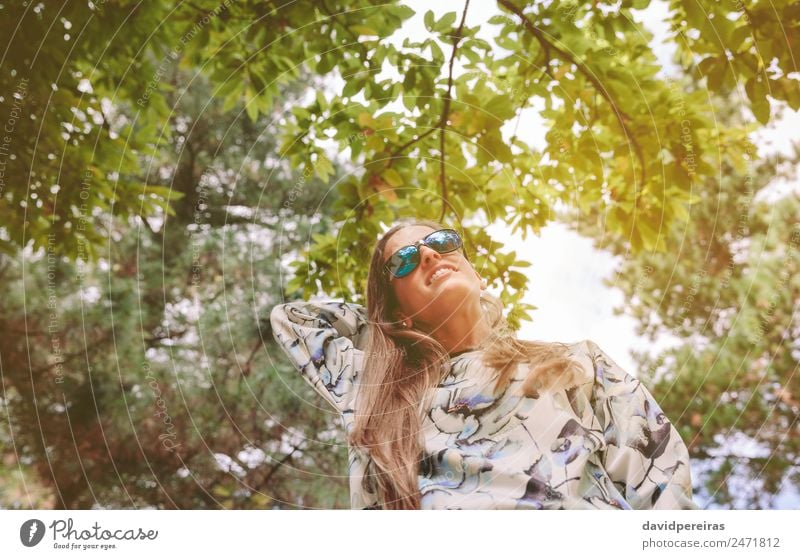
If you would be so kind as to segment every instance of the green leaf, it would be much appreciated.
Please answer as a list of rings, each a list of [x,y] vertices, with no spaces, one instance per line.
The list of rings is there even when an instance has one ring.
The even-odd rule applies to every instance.
[[[756,118],[762,125],[766,125],[770,119],[770,106],[768,100],[765,98],[751,104],[751,108],[753,113]]]
[[[491,24],[506,24],[510,22],[509,18],[505,16],[500,15],[496,15],[489,18],[488,23]]]
[[[515,289],[519,289],[524,288],[528,280],[527,276],[519,272],[515,271],[509,271],[509,285]]]
[[[307,119],[310,115],[310,112],[306,108],[299,106],[293,106],[290,110],[293,115],[299,120]]]
[[[286,291],[290,294],[302,289],[303,289],[305,282],[303,278],[299,276],[296,276],[290,280],[287,284]]]
[[[746,23],[735,28],[731,33],[730,40],[731,45],[739,46],[743,44],[747,40],[751,38],[753,32],[753,28],[748,24]]]
[[[186,194],[170,187],[166,187],[150,185],[146,185],[144,188],[144,192],[147,194],[154,194],[168,200],[177,200],[183,198]]]
[[[682,0],[682,4],[686,13],[688,24],[696,29],[701,29],[706,22],[707,18],[705,11],[701,6],[699,0]]]
[[[487,153],[494,159],[506,163],[510,162],[513,158],[513,154],[497,130],[482,135],[477,141],[478,149],[478,159],[487,162],[486,157]]]
[[[409,7],[404,5],[398,5],[391,8],[392,12],[401,20],[405,20],[415,15],[415,11]]]
[[[370,113],[366,112],[360,112],[357,118],[358,125],[362,128],[376,128],[375,124],[374,119]]]
[[[717,91],[721,89],[727,69],[727,63],[718,63],[710,67],[710,70],[706,77],[709,88],[715,91]]]
[[[645,219],[639,218],[636,222],[637,229],[641,237],[645,249],[650,250],[655,249],[658,238],[658,232],[650,226]]]
[[[329,159],[321,152],[317,154],[317,160],[315,166],[315,172],[320,178],[323,182],[327,182],[330,175],[333,174],[334,170],[333,166]]]
[[[269,112],[272,106],[273,98],[271,91],[266,88],[261,94],[256,97],[256,103],[258,108],[261,113],[265,114]]]
[[[359,36],[363,35],[368,36],[380,36],[379,32],[372,28],[368,26],[364,25],[354,25],[349,27],[354,32]]]
[[[790,108],[795,111],[800,110],[800,87],[798,87],[796,81],[785,76],[777,80],[770,80],[770,83],[774,85],[773,90],[773,96],[778,97],[778,96],[787,102]]]
[[[751,110],[758,121],[762,124],[767,124],[770,117],[770,106],[767,97],[768,89],[766,83],[760,79],[760,75],[757,75],[747,81],[745,85],[746,93],[751,102]]]
[[[246,110],[247,114],[252,122],[256,121],[258,117],[258,107],[256,101],[250,101],[246,106]]]
[[[484,110],[493,117],[501,121],[505,121],[511,118],[515,115],[515,110],[511,103],[510,97],[506,95],[494,95],[484,106]]]
[[[255,100],[255,93],[251,86],[246,86],[244,92],[245,104],[246,111],[252,122],[256,122],[258,115],[258,108],[257,104]]]
[[[424,24],[426,28],[429,32],[433,32],[434,30],[435,16],[433,10],[428,10],[424,16]]]
[[[237,88],[225,97],[222,109],[223,112],[227,112],[234,108],[236,104],[240,101],[242,94],[242,88]]]
[[[444,55],[441,49],[435,40],[430,40],[426,42],[430,48],[432,57],[435,63],[440,65],[444,63]]]
[[[321,55],[317,63],[316,68],[317,73],[322,74],[326,74],[333,68],[335,60],[331,54],[327,53]]]
[[[342,91],[342,97],[352,97],[362,90],[364,86],[365,82],[362,78],[358,77],[354,77],[348,80]]]
[[[456,20],[457,14],[456,12],[449,12],[444,14],[440,20],[435,24],[434,29],[436,31],[444,33],[445,32],[450,31],[453,25]]]
[[[395,170],[391,168],[387,168],[381,175],[384,181],[393,187],[398,187],[404,184],[403,180],[400,174]]]
[[[696,65],[701,75],[705,75],[709,73],[715,65],[719,64],[719,56],[708,56],[702,60]]]
[[[327,105],[327,101],[324,94],[321,90],[317,90],[316,95],[316,99],[320,109],[325,109]]]

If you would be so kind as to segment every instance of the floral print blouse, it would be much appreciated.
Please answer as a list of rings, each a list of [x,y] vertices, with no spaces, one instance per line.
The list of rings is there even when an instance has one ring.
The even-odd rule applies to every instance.
[[[683,440],[646,387],[622,369],[590,339],[569,345],[572,357],[585,365],[586,383],[570,389],[540,393],[537,398],[516,394],[531,365],[521,363],[509,386],[498,397],[492,396],[496,372],[481,363],[481,349],[451,356],[451,370],[431,392],[423,424],[424,452],[418,477],[422,509],[700,509],[693,501],[689,454]],[[270,319],[273,335],[296,369],[341,416],[343,426],[349,434],[356,416],[353,407],[362,369],[366,336],[366,310],[358,304],[330,301],[288,302],[272,308]],[[348,448],[351,508],[382,508],[367,470],[371,460],[363,450]]]

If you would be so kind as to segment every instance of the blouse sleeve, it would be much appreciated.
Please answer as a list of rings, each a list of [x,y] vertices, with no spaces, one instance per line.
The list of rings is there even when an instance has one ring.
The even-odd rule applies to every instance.
[[[633,509],[700,509],[692,499],[690,460],[688,450],[677,430],[668,419],[649,391],[642,383],[622,369],[593,341],[587,340],[595,371],[595,409],[604,430],[606,445],[603,456],[603,464],[611,480]]]
[[[270,313],[270,321],[275,339],[292,364],[315,390],[339,412],[345,411],[351,403],[353,383],[362,365],[367,321],[365,309],[360,305],[334,301],[298,301],[276,305]]]

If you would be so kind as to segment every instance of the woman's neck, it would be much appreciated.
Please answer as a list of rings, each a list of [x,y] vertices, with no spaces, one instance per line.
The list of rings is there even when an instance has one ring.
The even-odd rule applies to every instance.
[[[490,335],[491,329],[481,308],[479,315],[475,318],[453,316],[449,321],[438,328],[431,334],[445,349],[451,356],[479,347]]]

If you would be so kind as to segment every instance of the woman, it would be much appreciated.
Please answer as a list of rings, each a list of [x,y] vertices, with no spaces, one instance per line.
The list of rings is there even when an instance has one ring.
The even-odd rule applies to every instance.
[[[331,301],[285,303],[270,312],[275,339],[307,381],[341,414],[349,443],[351,508],[426,509],[453,508],[616,509],[694,509],[687,447],[646,388],[625,372],[591,340],[570,344],[518,340],[503,319],[501,301],[486,292],[486,282],[467,260],[459,233],[430,220],[402,221],[387,231],[375,246],[368,275],[367,306]]]

